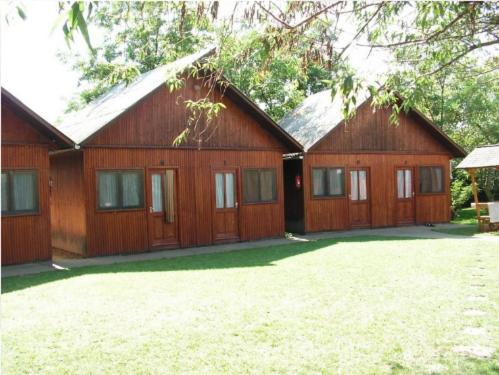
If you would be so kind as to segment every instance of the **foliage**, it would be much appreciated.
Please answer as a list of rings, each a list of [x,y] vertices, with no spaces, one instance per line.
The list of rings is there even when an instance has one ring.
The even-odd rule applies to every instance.
[[[472,198],[472,189],[469,180],[464,176],[461,177],[454,180],[451,187],[451,204],[454,211],[464,207],[469,204]]]

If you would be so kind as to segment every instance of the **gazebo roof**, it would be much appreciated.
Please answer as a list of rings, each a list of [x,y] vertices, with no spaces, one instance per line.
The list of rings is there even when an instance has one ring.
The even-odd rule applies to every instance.
[[[499,143],[494,145],[488,145],[475,148],[472,152],[461,161],[457,168],[466,169],[482,168],[491,167],[499,167]]]

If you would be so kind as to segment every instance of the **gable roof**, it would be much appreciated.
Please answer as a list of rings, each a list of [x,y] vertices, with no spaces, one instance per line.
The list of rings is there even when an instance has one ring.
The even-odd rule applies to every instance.
[[[463,169],[481,168],[488,167],[499,167],[499,143],[494,145],[489,145],[478,147],[476,148],[461,161],[457,167]]]
[[[74,144],[69,138],[31,109],[6,89],[2,87],[1,90],[1,98],[2,102],[8,105],[15,110],[18,115],[28,122],[39,132],[51,140],[61,148],[72,147]]]
[[[288,132],[300,142],[304,147],[305,151],[309,150],[334,129],[343,123],[344,119],[342,110],[343,104],[341,99],[338,95],[332,101],[331,96],[331,91],[327,89],[307,97],[300,105],[282,119],[279,124],[282,128]],[[466,155],[465,151],[451,139],[425,116],[414,108],[412,111],[421,121],[432,134],[456,157],[462,157]],[[358,104],[357,109],[370,99],[370,94],[368,90],[364,90],[359,93],[357,99]],[[399,96],[399,100],[404,100]]]
[[[128,85],[122,84],[117,85],[81,110],[66,117],[56,126],[77,144],[83,144],[101,129],[164,84],[169,76],[182,73],[191,66],[214,53],[215,48],[209,48],[162,66],[140,75]],[[277,138],[292,151],[301,151],[301,145],[288,134],[261,109],[224,77],[221,78],[228,84],[224,88],[226,94],[248,108],[253,116],[257,117],[267,130]]]

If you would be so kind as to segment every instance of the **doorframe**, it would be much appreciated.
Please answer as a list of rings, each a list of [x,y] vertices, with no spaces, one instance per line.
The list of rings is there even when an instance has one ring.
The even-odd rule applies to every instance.
[[[235,191],[237,195],[235,202],[237,202],[237,223],[238,227],[237,236],[237,241],[235,242],[241,241],[241,213],[242,199],[241,166],[232,166],[228,165],[218,166],[210,165],[211,181],[211,197],[210,201],[211,211],[211,231],[212,243],[217,243],[232,242],[230,239],[226,240],[216,240],[215,229],[214,222],[215,224],[215,212],[216,208],[215,204],[216,200],[215,181],[215,174],[219,172],[234,172],[236,176],[235,177],[236,187]]]
[[[351,180],[350,171],[357,170],[366,170],[367,174],[367,181],[366,185],[367,191],[367,197],[368,197],[367,201],[369,213],[368,212],[369,224],[364,228],[373,228],[372,223],[372,202],[371,195],[372,191],[371,182],[371,168],[368,166],[346,166],[346,180],[347,178],[346,185],[347,189],[346,193],[347,201],[347,206],[349,229],[361,229],[364,227],[358,227],[352,226],[350,204],[351,206],[351,200],[350,196],[351,188]]]
[[[394,225],[399,226],[414,225],[416,222],[416,208],[417,210],[416,201],[416,165],[405,165],[401,166],[395,164],[393,173],[394,179],[394,198],[395,202],[394,209]],[[401,169],[411,169],[412,173],[412,192],[413,214],[413,223],[405,223],[399,224],[398,219],[397,205],[399,200],[398,195],[397,175],[397,171]]]
[[[146,220],[148,244],[149,250],[174,248],[181,247],[181,237],[180,214],[179,194],[180,180],[179,176],[180,174],[180,167],[175,165],[171,166],[159,165],[161,166],[145,166],[145,189],[146,191],[144,195],[145,199]],[[174,199],[175,207],[175,217],[177,237],[177,245],[159,245],[153,246],[149,231],[150,229],[150,204],[152,204],[152,188],[150,176],[151,175],[150,170],[175,170],[175,183],[174,181],[175,195]]]

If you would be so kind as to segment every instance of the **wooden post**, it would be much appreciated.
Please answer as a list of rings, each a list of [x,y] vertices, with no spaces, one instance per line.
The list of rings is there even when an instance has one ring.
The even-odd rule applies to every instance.
[[[480,221],[480,207],[478,199],[477,187],[476,180],[476,170],[474,169],[471,169],[467,170],[471,177],[472,185],[472,190],[474,198],[476,213],[479,228],[481,228]]]

